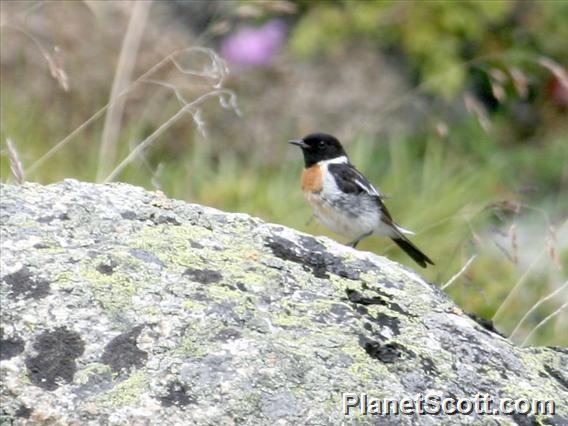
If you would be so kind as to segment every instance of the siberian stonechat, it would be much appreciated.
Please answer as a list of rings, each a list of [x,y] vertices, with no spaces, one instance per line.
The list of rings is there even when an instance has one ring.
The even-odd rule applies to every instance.
[[[302,176],[302,189],[306,198],[319,222],[338,234],[353,239],[349,244],[354,247],[365,237],[375,234],[389,237],[416,262],[423,267],[434,264],[431,259],[416,247],[405,235],[413,233],[397,225],[393,220],[383,201],[381,193],[351,164],[347,155],[339,141],[332,135],[321,133],[314,133],[297,140],[291,140],[290,143],[299,146],[303,151],[305,166]]]

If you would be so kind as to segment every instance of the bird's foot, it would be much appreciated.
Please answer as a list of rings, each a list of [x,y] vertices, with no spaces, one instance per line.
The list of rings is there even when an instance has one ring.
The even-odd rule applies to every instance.
[[[360,241],[369,236],[372,234],[372,231],[362,235],[354,240],[346,244],[349,246],[353,248],[357,248],[356,247]]]

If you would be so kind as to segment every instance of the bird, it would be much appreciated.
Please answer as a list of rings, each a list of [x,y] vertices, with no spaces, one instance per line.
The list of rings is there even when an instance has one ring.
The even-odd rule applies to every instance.
[[[289,143],[300,147],[303,153],[305,167],[302,173],[301,184],[304,195],[311,207],[316,220],[337,234],[353,239],[347,244],[354,248],[363,239],[374,234],[389,237],[420,266],[424,268],[429,264],[434,265],[433,261],[410,241],[404,234],[414,234],[395,223],[383,200],[383,196],[352,163],[338,139],[330,134],[322,133],[311,133],[301,139],[292,139]]]

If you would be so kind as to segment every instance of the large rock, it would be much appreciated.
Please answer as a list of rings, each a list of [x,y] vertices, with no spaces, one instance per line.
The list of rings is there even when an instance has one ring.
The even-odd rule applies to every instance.
[[[99,185],[68,181],[51,185],[2,186],[2,315],[1,320],[2,420],[8,424],[158,424],[162,425],[299,424],[377,423],[384,424],[499,424],[568,423],[568,350],[547,348],[521,348],[465,315],[446,295],[412,271],[384,258],[349,248],[325,238],[316,238],[242,214],[231,214],[175,200],[125,184]],[[556,402],[556,414],[541,417],[519,412],[510,416],[362,415],[358,407],[351,409],[349,417],[343,417],[343,393],[368,393],[370,398],[414,398],[419,394],[449,398],[473,398],[478,392],[492,397],[552,400]]]

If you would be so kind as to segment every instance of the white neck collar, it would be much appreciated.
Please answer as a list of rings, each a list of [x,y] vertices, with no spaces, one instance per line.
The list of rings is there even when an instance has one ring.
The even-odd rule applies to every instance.
[[[332,158],[334,159],[323,160],[317,163],[319,165],[338,164],[345,164],[349,163],[348,157],[346,156],[339,156],[341,157]]]

